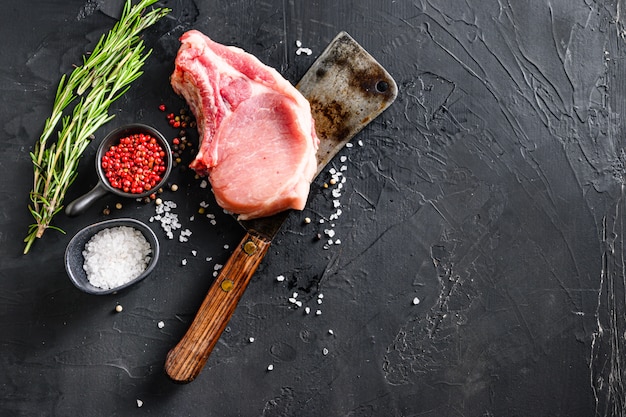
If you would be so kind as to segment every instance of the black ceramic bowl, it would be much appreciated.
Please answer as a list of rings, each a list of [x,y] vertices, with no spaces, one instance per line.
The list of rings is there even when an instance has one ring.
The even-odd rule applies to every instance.
[[[173,165],[171,148],[163,135],[156,129],[148,125],[136,123],[120,127],[112,131],[103,139],[98,148],[95,159],[95,166],[99,180],[95,187],[91,191],[71,202],[66,206],[65,211],[67,215],[72,217],[82,213],[97,200],[106,195],[112,193],[124,198],[141,198],[154,193],[165,185],[170,174]],[[113,187],[109,182],[101,165],[101,160],[111,146],[119,144],[121,139],[130,135],[141,133],[148,134],[155,138],[165,153],[164,157],[166,169],[162,175],[162,179],[156,186],[151,189],[141,193],[128,193]]]
[[[90,225],[77,232],[68,244],[65,253],[65,267],[68,275],[73,284],[79,289],[87,293],[98,295],[109,294],[117,292],[143,279],[151,273],[155,267],[159,257],[160,247],[158,239],[152,229],[144,223],[134,219],[128,218],[121,218],[108,220]],[[140,275],[128,282],[120,286],[109,289],[105,289],[97,287],[91,284],[83,267],[84,261],[83,252],[85,245],[91,238],[95,234],[104,229],[118,226],[130,226],[141,232],[152,248],[151,258],[145,270]]]

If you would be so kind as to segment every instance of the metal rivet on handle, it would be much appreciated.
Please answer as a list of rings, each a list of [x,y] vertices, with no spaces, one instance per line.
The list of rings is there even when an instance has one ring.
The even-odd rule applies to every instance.
[[[256,244],[252,241],[248,240],[243,246],[243,249],[246,254],[251,255],[256,252],[257,248]]]
[[[227,292],[231,291],[234,287],[234,283],[232,280],[226,279],[222,281],[220,285],[222,290],[226,292]]]

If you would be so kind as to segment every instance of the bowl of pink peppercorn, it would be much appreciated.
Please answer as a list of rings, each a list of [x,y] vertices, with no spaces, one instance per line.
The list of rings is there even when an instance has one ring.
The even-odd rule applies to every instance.
[[[156,129],[148,125],[136,123],[123,126],[112,131],[103,139],[96,154],[95,163],[99,180],[95,187],[87,193],[73,201],[66,206],[65,213],[69,216],[75,216],[82,213],[96,201],[109,193],[128,198],[142,198],[152,194],[165,185],[172,168],[172,158],[171,149],[165,137]]]

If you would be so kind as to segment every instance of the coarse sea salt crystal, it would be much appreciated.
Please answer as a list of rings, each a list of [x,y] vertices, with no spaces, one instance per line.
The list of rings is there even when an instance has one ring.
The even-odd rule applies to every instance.
[[[160,204],[155,206],[155,215],[150,219],[151,221],[155,220],[159,222],[168,239],[173,239],[174,236],[173,232],[181,228],[182,226],[178,219],[178,215],[170,211],[178,206],[174,201],[164,201]],[[186,241],[184,238],[182,241]]]
[[[140,275],[146,268],[151,258],[152,248],[140,231],[128,226],[118,226],[104,229],[94,235],[86,244],[82,253],[84,258],[83,267],[91,284],[97,287],[105,289],[115,288],[128,282]]]
[[[307,54],[305,55],[310,55],[312,54],[312,50],[309,48],[304,47],[303,48],[302,43],[300,40],[296,40],[295,44],[298,49],[295,51],[296,55]]]

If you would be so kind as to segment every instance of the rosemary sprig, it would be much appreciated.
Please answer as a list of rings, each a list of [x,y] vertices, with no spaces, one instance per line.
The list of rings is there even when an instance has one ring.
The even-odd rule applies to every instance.
[[[79,161],[95,131],[114,117],[108,113],[109,106],[129,89],[132,82],[142,75],[142,67],[152,50],[145,51],[145,46],[140,37],[141,32],[155,23],[171,11],[166,8],[155,8],[145,11],[158,0],[142,0],[133,6],[131,0],[126,0],[121,18],[107,34],[102,35],[91,53],[83,59],[83,64],[74,68],[69,76],[63,74],[58,85],[51,115],[46,121],[41,135],[30,154],[34,169],[33,188],[30,193],[29,210],[35,221],[29,227],[25,242],[24,254],[28,253],[33,243],[49,228],[64,232],[51,224],[53,217],[62,210],[64,197],[68,188],[76,178]],[[61,123],[56,142],[49,144],[51,136]],[[72,113],[66,111],[71,103],[75,103]]]

